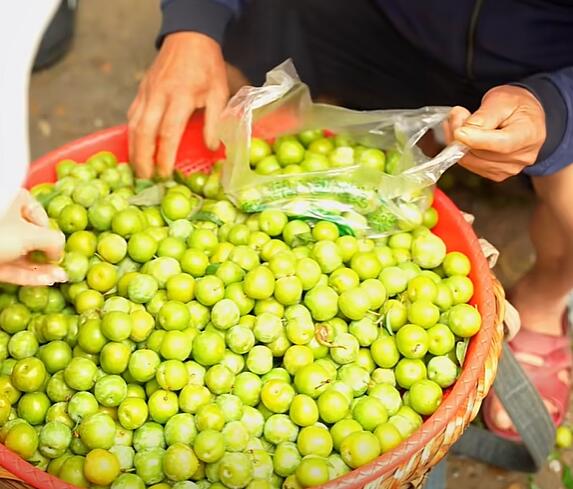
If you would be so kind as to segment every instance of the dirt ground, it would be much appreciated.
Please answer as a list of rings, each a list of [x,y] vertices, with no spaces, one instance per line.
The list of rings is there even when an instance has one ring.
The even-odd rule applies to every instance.
[[[72,51],[58,64],[47,70],[33,75],[31,85],[30,109],[31,113],[30,127],[32,155],[36,157],[64,143],[102,128],[125,122],[125,114],[136,92],[139,81],[155,53],[154,42],[160,19],[158,1],[144,0],[80,0],[76,35]],[[496,271],[505,286],[513,283],[533,261],[533,254],[527,235],[527,226],[534,199],[527,187],[518,181],[503,185],[491,185],[462,172],[454,176],[455,180],[448,192],[463,210],[476,216],[475,226],[477,233],[491,241],[502,252]],[[470,461],[450,458],[448,469],[448,489],[516,489],[529,487],[528,479],[525,475],[509,473]],[[540,489],[557,489],[560,485],[555,466],[548,466],[534,478]]]

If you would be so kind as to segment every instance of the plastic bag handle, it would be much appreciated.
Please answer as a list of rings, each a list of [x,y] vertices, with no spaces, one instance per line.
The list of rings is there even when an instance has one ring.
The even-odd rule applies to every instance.
[[[401,174],[405,176],[410,175],[420,177],[421,175],[428,185],[436,184],[438,180],[446,170],[455,164],[469,152],[469,148],[464,144],[458,141],[454,141],[445,147],[438,155],[426,162],[408,169]]]

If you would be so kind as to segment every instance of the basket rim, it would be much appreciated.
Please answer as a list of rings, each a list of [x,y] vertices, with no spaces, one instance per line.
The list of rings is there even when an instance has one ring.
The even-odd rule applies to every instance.
[[[337,489],[354,487],[357,482],[364,485],[408,462],[413,453],[419,452],[439,433],[444,430],[461,407],[465,408],[470,392],[474,388],[483,372],[483,368],[495,334],[496,320],[495,301],[493,287],[493,279],[485,256],[479,251],[472,259],[472,266],[478,270],[482,300],[480,310],[482,317],[482,326],[477,335],[472,338],[461,374],[449,393],[435,413],[423,422],[422,427],[395,449],[379,457],[373,461],[321,486],[322,489]],[[54,161],[68,157],[67,153],[91,146],[98,141],[106,141],[112,138],[125,139],[127,135],[127,125],[117,125],[90,134],[69,142],[39,157],[32,163],[28,177],[53,167]],[[36,468],[0,444],[0,465],[25,482],[40,488],[77,489],[76,487],[63,481],[48,473]],[[464,218],[457,206],[440,189],[436,189],[436,207],[455,217],[455,223],[471,248],[479,250],[479,242],[472,227]],[[192,117],[190,125],[202,125],[202,115]]]

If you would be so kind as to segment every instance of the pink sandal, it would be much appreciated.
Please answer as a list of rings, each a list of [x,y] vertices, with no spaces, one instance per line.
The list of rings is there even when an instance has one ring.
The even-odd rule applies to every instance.
[[[509,344],[516,358],[548,407],[555,425],[559,426],[564,420],[569,404],[573,358],[571,347],[570,326],[566,313],[563,323],[564,335],[559,337],[537,333],[522,329]],[[493,392],[485,399],[483,413],[485,423],[490,431],[503,438],[515,441],[521,441],[520,437],[513,427],[507,428],[501,428],[494,420],[495,398]]]

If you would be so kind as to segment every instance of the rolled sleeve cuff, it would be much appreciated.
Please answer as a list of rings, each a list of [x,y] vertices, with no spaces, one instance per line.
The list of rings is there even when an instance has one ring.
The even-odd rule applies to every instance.
[[[537,98],[543,107],[545,113],[546,129],[546,139],[534,164],[524,169],[524,173],[530,176],[543,176],[552,174],[569,165],[573,160],[573,149],[571,140],[573,136],[573,129],[570,114],[572,110],[570,97],[564,96],[558,85],[560,76],[546,73],[532,76],[518,83],[513,84],[527,89]]]
[[[161,29],[156,42],[157,47],[160,47],[165,37],[172,33],[186,31],[198,32],[207,35],[219,43],[221,43],[227,26],[233,15],[232,9],[216,1],[210,0],[171,0],[162,3],[163,19]]]

